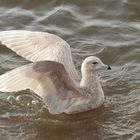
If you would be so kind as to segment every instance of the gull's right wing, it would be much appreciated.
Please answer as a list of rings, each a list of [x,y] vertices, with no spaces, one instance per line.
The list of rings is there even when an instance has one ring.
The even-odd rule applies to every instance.
[[[63,64],[65,67],[68,73],[75,79],[79,79],[78,74],[73,63],[71,54],[71,50],[69,44],[61,38],[53,34],[52,34],[45,32],[37,32],[21,30],[13,30],[9,31],[1,31],[0,34],[0,42],[7,47],[15,52],[19,55],[33,62],[47,60],[55,61]]]

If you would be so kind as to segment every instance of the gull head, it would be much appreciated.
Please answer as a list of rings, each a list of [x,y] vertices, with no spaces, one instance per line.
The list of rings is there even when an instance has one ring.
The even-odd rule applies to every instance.
[[[110,70],[111,70],[111,67],[105,64],[97,57],[93,56],[90,56],[88,57],[83,61],[81,69],[82,73],[85,71],[88,72],[94,72],[105,69]]]

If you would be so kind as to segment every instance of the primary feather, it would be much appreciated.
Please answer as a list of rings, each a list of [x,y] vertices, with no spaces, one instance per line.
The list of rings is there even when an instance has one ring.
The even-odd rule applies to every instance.
[[[69,75],[73,77],[73,79],[78,80],[79,80],[79,77],[77,72],[73,63],[70,46],[69,45],[68,43],[59,37],[53,34],[42,32],[38,32],[19,30],[13,30],[9,31],[4,31],[0,32],[0,42],[15,52],[19,55],[33,62],[45,60],[49,60],[58,62],[64,65],[65,68]]]

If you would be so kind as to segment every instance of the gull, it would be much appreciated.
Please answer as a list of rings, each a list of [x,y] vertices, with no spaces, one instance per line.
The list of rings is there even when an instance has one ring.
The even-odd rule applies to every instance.
[[[55,35],[48,33],[17,30],[13,30],[9,31],[4,31],[0,32],[0,42],[9,48],[14,51],[19,55],[31,61],[31,63],[17,68],[5,73],[5,74],[0,75],[0,92],[17,92],[23,90],[29,89],[39,96],[40,96],[42,100],[45,104],[51,114],[59,114],[63,113],[70,114],[86,111],[100,107],[104,102],[104,93],[98,76],[98,72],[102,69],[106,69],[110,70],[111,67],[103,63],[98,57],[94,56],[90,56],[85,58],[81,66],[81,80],[73,63],[70,47],[68,43],[59,37]]]

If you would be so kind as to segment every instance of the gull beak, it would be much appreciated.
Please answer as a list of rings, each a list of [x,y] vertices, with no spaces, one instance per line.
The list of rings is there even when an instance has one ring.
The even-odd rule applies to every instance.
[[[106,68],[109,70],[111,70],[111,67],[109,66]]]

